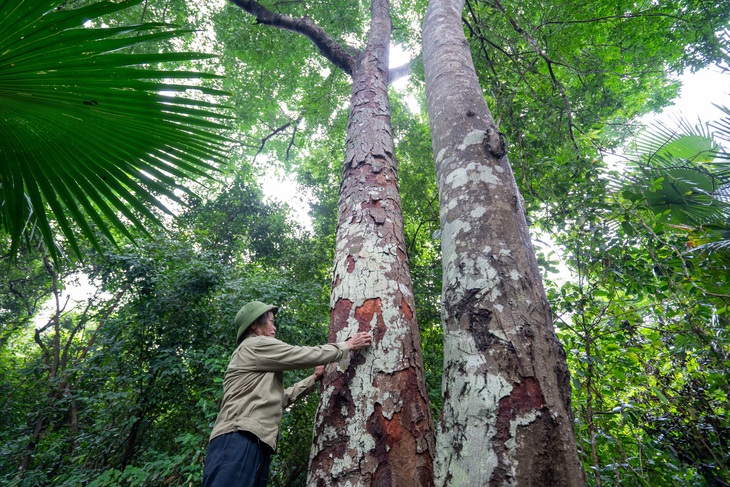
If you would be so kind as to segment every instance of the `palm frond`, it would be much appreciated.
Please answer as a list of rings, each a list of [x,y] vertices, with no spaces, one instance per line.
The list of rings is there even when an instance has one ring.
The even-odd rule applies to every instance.
[[[169,212],[160,197],[180,202],[178,180],[205,177],[227,158],[228,140],[223,136],[225,109],[217,100],[224,92],[183,82],[217,77],[208,73],[156,68],[165,63],[179,63],[210,57],[196,53],[166,53],[132,54],[124,50],[139,44],[158,43],[183,35],[186,31],[155,23],[109,28],[85,28],[85,22],[139,4],[142,0],[119,2],[101,1],[79,9],[61,9],[62,0],[24,0],[2,3],[0,21],[0,227],[11,235],[13,253],[31,224],[37,226],[49,251],[57,258],[56,241],[61,233],[78,257],[82,256],[74,229],[100,248],[92,223],[111,241],[115,241],[112,229],[133,240],[130,224],[144,233],[146,222],[160,223],[151,208]],[[215,100],[211,101],[173,95],[194,90]]]
[[[659,123],[641,134],[635,144],[634,160],[627,164],[628,171],[622,175],[622,193],[627,199],[644,205],[657,214],[665,214],[671,227],[683,228],[693,234],[702,235],[702,243],[696,242],[692,245],[705,245],[712,236],[705,230],[712,227],[725,228],[730,216],[730,179],[726,169],[727,163],[720,158],[726,155],[722,146],[717,143],[709,126],[700,124],[693,126],[684,120],[680,120],[675,129]]]
[[[723,112],[725,116],[713,122],[711,125],[717,139],[725,143],[726,147],[730,147],[730,108],[715,104],[713,105]],[[718,159],[725,161],[723,165],[722,171],[730,177],[730,151],[726,150],[720,154],[719,153]]]
[[[707,125],[699,123],[695,125],[690,124],[687,120],[680,118],[673,127],[662,122],[652,125],[650,129],[644,131],[636,139],[632,155],[637,156],[648,164],[656,166],[671,164],[677,160],[683,160],[700,163],[705,163],[713,161],[722,148],[715,141]]]

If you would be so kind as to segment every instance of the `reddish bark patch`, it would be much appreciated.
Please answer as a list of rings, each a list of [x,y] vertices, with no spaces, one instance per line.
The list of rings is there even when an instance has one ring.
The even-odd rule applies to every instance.
[[[400,441],[403,435],[402,426],[400,423],[400,415],[394,412],[390,420],[383,415],[383,409],[381,404],[376,403],[374,413],[368,418],[367,425],[367,431],[377,440],[374,451],[375,455],[379,462],[383,462],[387,460],[387,453],[396,442]]]
[[[496,426],[497,431],[495,435],[493,444],[499,460],[489,485],[504,485],[505,480],[512,475],[510,465],[515,462],[507,448],[506,443],[511,437],[510,425],[521,415],[532,411],[541,413],[545,405],[545,399],[538,380],[532,377],[527,377],[514,384],[511,393],[499,401]]]
[[[352,273],[354,269],[356,263],[355,259],[352,255],[348,255],[346,261],[346,269],[348,273]]]
[[[406,319],[410,321],[413,317],[413,311],[411,307],[404,297],[401,300],[401,307],[400,305],[401,312]]]
[[[345,299],[338,299],[334,307],[331,311],[331,316],[329,332],[329,342],[336,342],[336,334],[347,326],[348,318],[353,305],[352,301]]]
[[[380,207],[376,207],[371,210],[370,214],[373,220],[376,224],[381,225],[386,222],[387,216],[387,212],[384,208]]]
[[[366,429],[374,439],[375,447],[372,452],[378,464],[370,485],[375,486],[434,486],[432,459],[431,455],[432,443],[429,437],[430,421],[428,406],[423,399],[425,393],[419,389],[415,371],[411,369],[402,371],[392,375],[389,382],[393,392],[403,398],[409,405],[397,411],[390,411],[390,420],[383,413],[383,405],[376,403],[374,411],[367,420]],[[420,453],[418,444],[422,446]]]
[[[380,298],[373,298],[364,301],[363,305],[355,309],[355,317],[359,324],[358,331],[372,331],[374,343],[377,343],[381,340],[387,330],[382,315],[382,303]],[[375,328],[371,329],[373,318],[377,314]]]
[[[379,225],[383,224],[387,218],[388,211],[384,208],[382,204],[382,200],[378,199],[369,199],[369,200],[362,202],[360,206],[364,213],[369,214],[375,223]]]
[[[395,171],[392,169],[393,162],[392,158],[389,160],[385,158],[377,158],[378,163],[374,164],[363,164],[358,167],[358,172],[352,175],[362,178],[368,187],[373,187],[385,192],[378,192],[379,196],[373,197],[371,196],[368,200],[361,203],[361,209],[371,208],[376,206],[380,206],[382,200],[391,189],[395,189],[397,185],[397,180],[394,176]]]
[[[377,208],[381,206],[381,200],[376,198],[370,198],[360,203],[360,206],[362,210]],[[366,174],[366,180],[370,180],[374,178],[371,175],[369,178]]]
[[[402,262],[407,262],[408,258],[407,253],[399,246],[397,249],[397,256],[399,261]]]
[[[520,383],[514,384],[511,394],[499,400],[498,417],[497,425],[498,427],[497,437],[501,440],[506,441],[510,436],[509,425],[517,416],[530,411],[539,411],[545,404],[545,400],[538,381],[534,378],[528,377],[523,379]]]

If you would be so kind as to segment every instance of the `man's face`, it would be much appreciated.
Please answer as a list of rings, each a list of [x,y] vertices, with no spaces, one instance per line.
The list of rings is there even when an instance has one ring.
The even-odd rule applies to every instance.
[[[267,312],[264,321],[264,323],[253,326],[253,330],[255,334],[262,336],[267,336],[274,337],[276,332],[274,316],[273,312]]]

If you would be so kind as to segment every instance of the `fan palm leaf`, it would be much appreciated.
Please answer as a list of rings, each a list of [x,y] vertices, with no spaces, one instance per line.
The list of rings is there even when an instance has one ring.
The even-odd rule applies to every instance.
[[[218,101],[221,91],[194,85],[190,81],[217,77],[203,72],[155,68],[163,63],[177,63],[210,57],[197,53],[158,52],[134,54],[129,51],[132,46],[168,41],[187,32],[161,24],[150,23],[110,28],[83,27],[88,21],[137,5],[143,0],[133,0],[117,3],[102,1],[78,9],[61,9],[62,0],[17,0],[0,3],[0,183],[0,227],[11,236],[11,252],[17,251],[23,236],[36,227],[54,260],[60,256],[56,242],[63,236],[77,256],[81,257],[77,231],[99,249],[98,231],[113,242],[115,231],[133,240],[130,224],[145,233],[145,222],[161,223],[150,208],[168,212],[160,197],[180,202],[178,180],[205,177],[227,158],[228,140],[220,134],[226,117]],[[215,101],[177,96],[192,89]]]
[[[712,134],[707,126],[702,124],[692,125],[685,119],[679,118],[675,128],[660,122],[652,126],[638,137],[635,143],[633,154],[648,163],[664,164],[679,160],[685,160],[698,163],[708,163],[715,160],[721,148],[715,141]]]
[[[623,195],[633,201],[641,201],[656,214],[666,214],[671,228],[679,228],[688,233],[688,245],[692,248],[726,252],[730,245],[727,239],[730,228],[730,177],[729,154],[716,140],[730,135],[730,118],[725,118],[711,126],[699,124],[694,127],[685,120],[679,120],[678,128],[673,129],[661,123],[653,126],[637,139],[634,149],[634,159],[629,165],[629,171],[623,177]],[[723,109],[726,114],[730,115],[730,111]]]
[[[668,212],[671,223],[697,226],[706,225],[725,218],[730,207],[725,197],[721,179],[701,165],[684,161],[675,161],[673,166],[649,166],[635,165],[632,173],[626,176],[626,181],[630,183],[625,189],[624,194],[634,201],[643,200],[649,208],[658,214]]]

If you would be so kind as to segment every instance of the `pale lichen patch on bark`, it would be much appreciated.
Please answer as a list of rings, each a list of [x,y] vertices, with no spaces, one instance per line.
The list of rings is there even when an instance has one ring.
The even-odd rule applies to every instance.
[[[517,447],[517,431],[519,427],[526,426],[534,422],[541,414],[539,411],[531,410],[533,411],[528,411],[521,415],[518,415],[510,424],[510,437],[505,444],[506,447],[511,450]]]
[[[489,479],[498,464],[498,455],[491,447],[491,439],[497,432],[493,426],[497,417],[500,400],[510,394],[512,387],[510,383],[498,374],[483,373],[487,368],[487,357],[479,351],[471,334],[465,331],[447,331],[444,337],[444,356],[449,358],[444,367],[444,382],[452,394],[444,397],[444,421],[437,437],[437,450],[440,454],[435,465],[436,469],[437,485],[444,485],[446,478],[450,477],[449,485],[484,485],[480,480]],[[459,458],[479,459],[470,463],[468,470],[464,469]],[[469,428],[468,434],[463,428]],[[460,446],[455,450],[454,445]]]
[[[444,183],[448,185],[454,189],[462,187],[466,185],[469,181],[469,175],[466,168],[458,167],[450,172],[444,179]]]
[[[442,183],[450,188],[451,190],[465,187],[470,183],[486,183],[492,185],[500,185],[501,181],[494,173],[491,166],[474,163],[470,163],[465,165],[457,166],[442,177]]]
[[[485,137],[486,132],[482,130],[475,130],[466,135],[463,141],[457,148],[462,151],[468,147],[472,145],[481,144]]]
[[[493,185],[497,185],[502,184],[500,180],[494,173],[491,166],[477,163],[471,163],[466,166],[466,170],[470,172],[470,180],[474,182],[484,182]]]
[[[477,206],[470,212],[469,216],[472,218],[479,218],[486,214],[487,210],[484,206]]]
[[[445,264],[454,260],[457,244],[457,239],[460,233],[471,231],[471,225],[467,222],[463,220],[446,221],[442,217],[442,227],[441,231],[442,247],[442,259]]]

